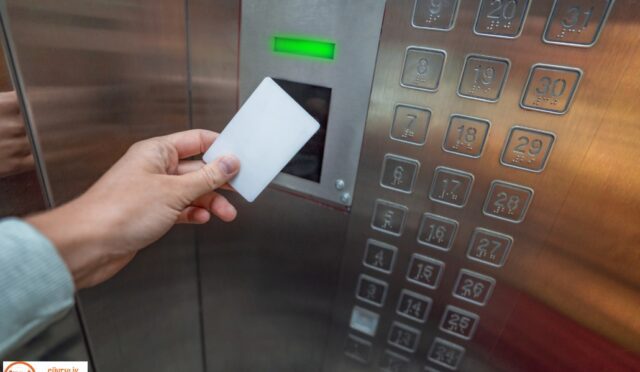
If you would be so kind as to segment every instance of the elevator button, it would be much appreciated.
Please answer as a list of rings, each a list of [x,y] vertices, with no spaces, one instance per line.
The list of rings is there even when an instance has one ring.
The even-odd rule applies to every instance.
[[[411,257],[406,277],[408,281],[432,289],[436,289],[440,282],[445,265],[444,262],[425,256],[418,254],[413,254]]]
[[[379,365],[381,371],[386,372],[404,372],[408,371],[409,367],[409,359],[397,353],[393,352],[386,349],[380,360]]]
[[[464,355],[465,351],[463,347],[438,337],[436,337],[428,353],[428,360],[434,363],[449,369],[456,370],[458,367]]]
[[[484,306],[490,297],[496,282],[493,278],[465,269],[461,269],[458,276],[453,292],[453,296],[462,300],[478,305]]]
[[[474,158],[477,158],[481,156],[486,140],[490,125],[490,121],[456,114],[451,116],[445,139],[443,146],[444,151]]]
[[[379,199],[375,204],[371,227],[376,230],[395,236],[399,236],[403,233],[405,217],[408,210],[405,206]]]
[[[474,32],[479,35],[506,38],[516,38],[521,34],[524,23],[530,4],[529,0],[509,0],[505,1],[499,0],[482,0],[479,7],[474,28]]]
[[[371,342],[368,341],[353,335],[349,334],[346,339],[344,349],[344,353],[351,358],[362,363],[368,363],[371,358],[372,346]]]
[[[443,332],[468,340],[472,338],[479,322],[479,317],[478,315],[457,307],[450,305],[448,305],[445,310],[439,327]]]
[[[430,213],[425,213],[422,218],[417,240],[421,244],[434,248],[446,251],[450,249],[455,239],[458,226],[458,222],[452,219],[440,216]]]
[[[399,322],[393,322],[389,332],[388,339],[388,343],[401,349],[410,352],[414,352],[417,348],[420,337],[421,332],[413,327],[410,327]]]
[[[388,285],[387,283],[364,274],[361,274],[359,278],[356,293],[356,297],[360,300],[375,306],[382,307],[385,301],[387,292]]]
[[[596,43],[608,15],[613,5],[614,0],[556,0],[548,19],[543,38],[545,42],[553,44],[569,45],[583,47],[588,47],[592,46]]]
[[[388,154],[384,158],[383,167],[380,182],[380,186],[405,193],[411,193],[420,165],[418,161],[396,155]]]
[[[472,187],[474,178],[471,173],[461,171],[439,166],[435,171],[429,197],[431,200],[456,207],[461,209],[466,204]]]
[[[458,94],[463,97],[489,102],[497,102],[499,99],[506,81],[510,65],[508,60],[500,58],[472,55],[466,57],[466,59],[460,82],[458,89]]]
[[[430,298],[409,290],[404,289],[401,293],[397,306],[396,313],[401,316],[423,324],[428,316],[433,301]]]
[[[365,254],[363,260],[363,264],[367,267],[385,273],[391,273],[395,262],[395,258],[397,250],[397,247],[373,239],[369,239],[366,245]]]
[[[430,29],[445,31],[451,30],[454,26],[459,4],[459,0],[416,0],[413,13],[412,22],[413,27],[419,28]]]
[[[438,89],[446,57],[445,51],[422,48],[409,47],[406,52],[403,71],[401,81],[402,86],[409,88],[433,92]]]
[[[527,84],[526,84],[520,104],[522,108],[556,114],[564,114],[568,111],[580,81],[582,73],[579,69],[567,67],[537,64],[531,67]]]
[[[506,166],[517,168],[534,172],[540,172],[544,169],[553,145],[555,141],[555,134],[517,126],[511,128],[509,136],[501,157],[501,163]]]
[[[467,253],[467,257],[472,260],[496,267],[502,267],[508,257],[513,240],[513,237],[482,228],[476,228],[473,233]]]
[[[425,144],[429,124],[431,116],[431,112],[429,109],[416,107],[407,105],[396,105],[393,122],[390,135],[392,139],[416,145],[421,145]]]
[[[527,187],[502,181],[493,181],[483,208],[483,213],[488,216],[499,219],[515,223],[519,223],[523,221],[525,217],[530,203],[533,196],[533,190]]]
[[[376,313],[363,308],[358,306],[354,306],[351,316],[350,323],[351,328],[372,337],[375,336],[379,322],[379,315]]]

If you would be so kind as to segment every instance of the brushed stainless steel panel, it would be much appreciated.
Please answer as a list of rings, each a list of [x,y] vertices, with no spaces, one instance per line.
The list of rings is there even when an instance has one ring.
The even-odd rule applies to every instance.
[[[338,210],[324,207],[310,201],[276,190],[268,189],[254,203],[248,204],[235,195],[230,198],[238,208],[238,219],[230,224],[215,221],[198,230],[198,242],[202,300],[202,310],[207,370],[212,371],[319,371],[324,360],[334,298],[338,280],[348,215]]]
[[[412,358],[414,367],[435,366],[425,359],[436,336],[466,348],[459,370],[497,370],[583,369],[595,365],[612,370],[640,368],[640,324],[634,315],[639,307],[638,242],[640,172],[634,163],[640,153],[633,139],[639,135],[634,121],[640,114],[640,108],[632,103],[639,86],[636,72],[640,58],[640,4],[631,0],[617,1],[595,47],[588,49],[545,44],[541,37],[554,1],[544,0],[532,3],[521,37],[513,40],[474,35],[473,28],[479,2],[461,2],[454,28],[448,32],[423,30],[411,27],[413,0],[401,0],[387,3],[354,202],[330,346],[331,352],[325,370],[372,370],[386,347],[387,331],[396,317],[391,314],[400,291],[406,288],[425,294],[435,300],[417,352]],[[538,63],[574,67],[584,72],[568,112],[564,116],[524,110],[518,106],[532,66]],[[460,75],[467,54],[489,55],[510,60],[511,68],[501,99],[494,104],[455,97]],[[557,137],[544,171],[536,173],[500,165],[500,155],[511,128],[517,125],[554,133]],[[387,307],[381,312],[378,335],[372,339],[347,328],[353,305],[363,306],[353,295],[360,272],[390,282]],[[400,85],[405,50],[409,45],[447,51],[447,59],[439,89],[435,94],[406,89]],[[515,224],[483,216],[482,207],[493,180],[501,180],[532,188],[536,192],[523,223]],[[482,155],[478,160],[444,152],[441,148],[451,114],[462,114],[489,120],[492,126]],[[473,173],[475,183],[466,207],[458,209],[432,202],[427,198],[435,167],[445,166]],[[396,103],[428,107],[433,111],[426,143],[422,148],[390,140],[388,136]],[[477,226],[513,237],[513,245],[503,268],[493,268],[465,257],[471,235]],[[420,216],[426,211],[454,219],[460,224],[456,240],[449,253],[416,245]],[[413,195],[407,195],[377,186],[386,153],[396,154],[421,161]],[[451,292],[460,269],[468,269],[496,279],[496,287],[483,308],[454,299]],[[375,200],[381,198],[410,207],[404,234],[397,238],[382,235],[369,227]],[[445,262],[444,278],[437,290],[423,290],[404,280],[409,258],[414,251]],[[452,305],[474,312],[481,319],[471,341],[458,340],[437,330],[446,305]],[[361,263],[367,240],[373,238],[398,247],[396,269],[389,277],[364,267]],[[364,366],[342,354],[349,333],[373,343],[373,361]],[[577,349],[588,355],[587,362],[576,360]]]
[[[19,78],[25,94],[27,110],[41,154],[48,188],[55,204],[60,204],[78,195],[93,182],[135,141],[188,128],[188,99],[185,6],[183,1],[165,1],[129,0],[114,2],[92,2],[73,0],[50,2],[32,0],[8,1],[6,14]],[[79,305],[96,369],[100,371],[149,369],[156,370],[203,370],[202,362],[194,235],[192,227],[181,227],[171,232],[163,239],[144,251],[120,275],[97,287],[79,293]]]
[[[312,85],[331,88],[331,98],[321,171],[320,182],[311,181],[285,173],[279,174],[272,183],[302,195],[347,207],[351,205],[364,125],[368,107],[377,47],[385,0],[288,0],[245,0],[243,4],[240,47],[240,101],[244,102],[263,79],[267,76]],[[336,57],[332,61],[286,56],[271,51],[271,38],[276,35],[291,35],[329,40],[336,43]],[[342,180],[342,188],[335,187],[337,180]]]

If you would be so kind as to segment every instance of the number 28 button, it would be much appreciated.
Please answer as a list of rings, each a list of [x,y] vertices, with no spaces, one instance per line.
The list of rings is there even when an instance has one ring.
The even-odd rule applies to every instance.
[[[515,223],[519,223],[523,221],[530,203],[533,196],[533,190],[527,187],[500,181],[493,181],[483,208],[483,213],[488,216],[499,219]]]

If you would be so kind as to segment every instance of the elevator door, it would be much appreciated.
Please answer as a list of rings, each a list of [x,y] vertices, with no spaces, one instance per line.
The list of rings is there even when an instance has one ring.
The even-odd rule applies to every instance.
[[[515,370],[556,370],[600,368],[622,370],[639,368],[638,283],[638,216],[640,176],[633,160],[640,154],[630,138],[638,138],[638,107],[631,107],[637,79],[640,9],[636,1],[549,0],[469,1],[445,0],[400,0],[387,3],[344,258],[326,370]]]

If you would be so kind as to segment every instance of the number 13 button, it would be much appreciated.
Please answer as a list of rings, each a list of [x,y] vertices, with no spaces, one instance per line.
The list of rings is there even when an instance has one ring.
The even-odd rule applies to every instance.
[[[530,203],[533,196],[533,190],[527,187],[522,186],[501,181],[493,181],[483,208],[483,213],[488,216],[514,223],[519,223],[523,221]]]

